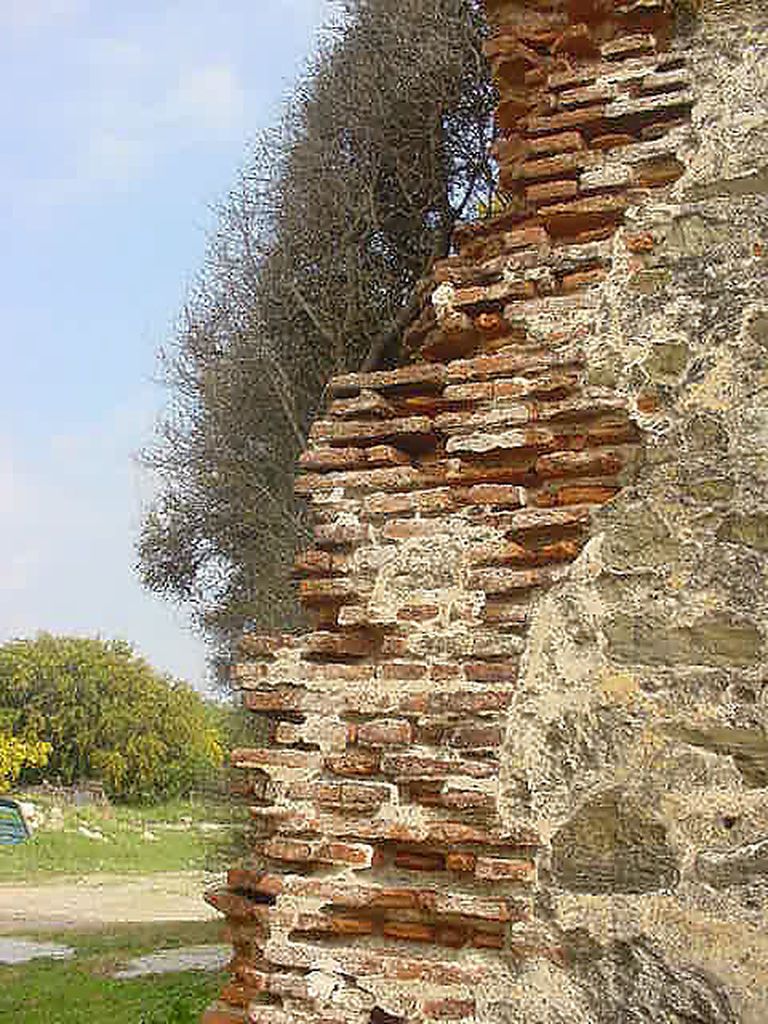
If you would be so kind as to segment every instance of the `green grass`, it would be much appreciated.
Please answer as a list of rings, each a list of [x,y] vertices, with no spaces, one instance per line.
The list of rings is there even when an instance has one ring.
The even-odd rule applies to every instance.
[[[200,870],[220,866],[216,861],[216,851],[227,832],[204,832],[199,823],[220,821],[231,813],[225,805],[208,805],[199,802],[177,801],[172,803],[145,807],[112,806],[108,807],[69,808],[64,811],[63,828],[54,830],[44,826],[26,843],[13,847],[0,847],[0,883],[20,880],[39,881],[54,875],[78,875],[96,873],[129,874],[133,873],[148,874],[170,871]],[[93,839],[77,831],[80,826],[103,833],[104,840]],[[179,829],[183,818],[191,819],[191,828]],[[146,831],[152,832],[153,839],[146,838]]]
[[[35,938],[61,942],[77,948],[77,956],[73,960],[56,962],[40,960],[24,965],[0,967],[0,1019],[27,1024],[197,1024],[203,1010],[221,987],[224,976],[190,971],[121,981],[108,977],[108,972],[122,962],[152,950],[221,941],[221,925],[217,922],[124,926],[106,931],[36,934]]]

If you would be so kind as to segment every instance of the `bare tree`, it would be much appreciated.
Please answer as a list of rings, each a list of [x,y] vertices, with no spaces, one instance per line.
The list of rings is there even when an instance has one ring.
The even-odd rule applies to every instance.
[[[487,159],[493,92],[481,47],[485,26],[478,0],[348,0],[340,27],[333,30],[299,86],[279,128],[259,140],[224,205],[200,280],[185,309],[174,344],[163,360],[170,399],[168,412],[144,461],[160,476],[161,492],[145,520],[139,546],[139,570],[147,587],[190,605],[206,628],[223,637],[251,622],[265,628],[290,627],[299,621],[290,574],[295,549],[307,536],[306,514],[293,495],[294,466],[330,374],[397,361],[400,330],[411,311],[414,288],[433,260],[448,253],[453,224],[488,193],[493,176]]]

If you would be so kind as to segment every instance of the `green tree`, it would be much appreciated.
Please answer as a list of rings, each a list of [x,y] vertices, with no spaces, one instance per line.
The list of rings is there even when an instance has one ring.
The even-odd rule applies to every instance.
[[[305,513],[292,494],[295,465],[330,374],[397,362],[401,329],[414,312],[418,282],[434,260],[448,254],[453,225],[489,196],[494,174],[488,154],[494,93],[481,47],[486,29],[480,0],[346,0],[340,26],[328,36],[311,69],[298,86],[281,125],[259,141],[222,208],[204,268],[181,318],[175,344],[165,353],[163,367],[170,398],[167,416],[144,460],[158,476],[158,497],[146,516],[139,546],[139,570],[146,587],[189,606],[207,629],[226,638],[252,622],[261,628],[289,628],[300,621],[290,575],[295,549],[309,537]]]
[[[46,768],[39,767],[46,777],[59,777],[66,784],[98,778],[113,797],[146,801],[185,794],[222,763],[223,751],[220,733],[208,704],[189,686],[157,673],[124,642],[41,634],[32,640],[15,640],[0,646],[0,705],[11,722],[13,735],[26,742],[52,745]]]
[[[23,739],[6,732],[0,732],[0,792],[6,792],[17,779],[25,767],[44,767],[47,762],[51,747],[48,743]]]

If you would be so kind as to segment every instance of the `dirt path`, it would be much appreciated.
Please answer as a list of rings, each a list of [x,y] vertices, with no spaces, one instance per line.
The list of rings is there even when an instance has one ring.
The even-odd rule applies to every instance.
[[[203,891],[217,882],[217,877],[200,872],[186,872],[139,876],[92,875],[80,878],[59,879],[39,884],[0,884],[0,934],[49,929],[79,928],[117,923],[136,923],[210,920],[219,916],[203,899]]]

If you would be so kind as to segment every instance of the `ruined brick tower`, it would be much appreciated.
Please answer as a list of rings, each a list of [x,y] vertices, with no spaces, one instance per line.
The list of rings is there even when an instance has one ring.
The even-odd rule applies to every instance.
[[[260,835],[252,867],[231,870],[227,887],[209,897],[227,916],[234,948],[231,979],[204,1024],[437,1024],[444,1021],[567,1024],[765,1022],[768,1018],[768,692],[766,688],[768,433],[766,238],[768,231],[768,23],[762,0],[706,0],[690,5],[664,0],[486,0],[492,34],[486,46],[500,92],[498,157],[505,208],[456,232],[454,251],[424,284],[422,311],[404,334],[407,366],[332,380],[327,411],[314,425],[297,484],[315,511],[315,546],[300,557],[301,595],[315,629],[301,637],[245,637],[235,677],[247,707],[265,722],[269,744],[234,754],[250,791]]]

